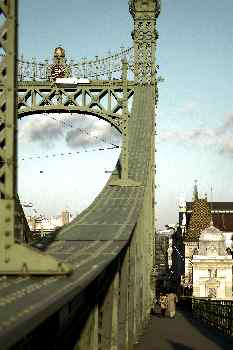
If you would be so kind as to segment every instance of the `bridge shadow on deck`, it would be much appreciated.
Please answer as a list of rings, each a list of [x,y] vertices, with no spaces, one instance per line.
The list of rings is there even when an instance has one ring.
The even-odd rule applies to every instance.
[[[193,318],[191,313],[178,308],[177,310],[175,319],[171,319],[167,317],[163,318],[158,314],[152,315],[148,328],[147,328],[139,339],[138,343],[134,346],[134,350],[208,350],[233,350],[233,337],[226,336],[216,330]]]

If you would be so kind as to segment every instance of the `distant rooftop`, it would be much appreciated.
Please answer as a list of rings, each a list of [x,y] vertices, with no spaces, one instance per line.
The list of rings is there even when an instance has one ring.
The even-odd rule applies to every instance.
[[[208,204],[211,209],[211,210],[228,211],[233,211],[233,202],[208,202]],[[186,202],[186,210],[192,210],[192,206],[193,202]]]
[[[208,220],[206,215],[210,215],[210,208],[211,210],[211,217],[213,221],[213,225],[218,229],[224,232],[233,232],[233,202],[207,202],[203,199],[199,199],[194,202],[186,202],[186,226],[187,230],[186,233],[186,240],[198,240],[200,233],[200,231],[208,227],[210,218]],[[207,210],[206,205],[208,203],[209,210],[209,214],[207,214]],[[195,205],[195,213],[192,211]]]

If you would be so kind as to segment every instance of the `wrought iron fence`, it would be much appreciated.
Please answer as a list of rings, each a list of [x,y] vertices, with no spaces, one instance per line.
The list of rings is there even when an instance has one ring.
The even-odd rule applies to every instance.
[[[67,59],[66,62],[70,76],[80,77],[94,79],[119,79],[121,75],[122,65],[122,60],[123,58],[127,60],[131,71],[133,67],[133,47],[130,48],[121,48],[120,52],[110,55],[106,57],[100,57],[96,56],[94,60],[87,60],[86,58],[82,58],[80,62],[75,62],[71,59]],[[43,62],[39,62],[35,57],[31,60],[27,60],[21,55],[18,61],[18,81],[37,80],[48,80],[49,74],[49,68],[52,63],[48,60],[44,60]]]
[[[214,300],[203,298],[192,298],[192,312],[194,317],[199,319],[211,326],[220,330],[226,335],[233,336],[233,300]]]
[[[190,312],[192,312],[192,297],[190,296],[179,295],[178,298],[178,304],[180,308],[181,306],[181,308]]]

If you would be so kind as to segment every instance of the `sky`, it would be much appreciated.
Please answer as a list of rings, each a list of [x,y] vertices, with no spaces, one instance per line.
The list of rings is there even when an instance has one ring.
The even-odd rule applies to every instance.
[[[233,122],[233,62],[232,58],[233,40],[233,25],[232,21],[233,5],[232,0],[161,0],[161,13],[156,24],[159,34],[156,53],[159,73],[165,80],[159,84],[159,101],[156,112],[157,133],[156,140],[157,183],[156,198],[156,226],[161,229],[166,224],[175,224],[179,218],[177,212],[179,199],[184,196],[189,202],[192,198],[194,180],[198,180],[198,188],[201,198],[206,192],[210,199],[210,189],[213,185],[213,200],[218,201],[232,201],[233,188],[232,173],[233,144],[232,140]],[[111,143],[120,144],[120,136],[104,122],[92,117],[77,118],[77,115],[40,115],[23,118],[19,123],[18,188],[22,202],[32,202],[35,209],[44,215],[57,215],[66,207],[75,215],[87,207],[104,186],[109,175],[106,171],[113,170],[121,149],[94,151],[94,149],[110,147]],[[60,45],[65,48],[67,56],[78,62],[84,57],[91,60],[96,56],[107,56],[109,52],[119,52],[121,47],[129,47],[133,45],[131,37],[133,22],[129,13],[127,0],[93,2],[77,0],[63,1],[48,0],[33,1],[19,0],[19,34],[18,53],[28,59],[35,57],[42,59],[51,58],[55,47]]]

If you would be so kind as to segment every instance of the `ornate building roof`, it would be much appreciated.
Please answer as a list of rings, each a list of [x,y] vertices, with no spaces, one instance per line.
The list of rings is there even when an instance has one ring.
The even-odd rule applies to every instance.
[[[222,231],[221,232],[218,228],[214,227],[212,220],[211,221],[210,226],[201,231],[201,233],[199,239],[199,255],[210,257],[222,256],[226,256],[225,238]]]
[[[223,233],[217,228],[213,226],[213,222],[211,220],[210,226],[201,231],[200,238],[199,236],[199,241],[211,241],[209,242],[218,241],[224,241],[225,239]]]
[[[208,204],[211,209],[212,218],[213,222],[213,225],[222,231],[227,232],[233,232],[233,202],[208,202]],[[186,202],[186,225],[187,229],[190,225],[190,222],[192,214],[192,207],[194,202]]]
[[[211,217],[210,209],[206,200],[207,199],[198,199],[193,202],[192,208],[192,212],[188,227],[184,237],[185,242],[186,241],[199,241],[199,237],[202,230],[206,228],[210,225]]]

